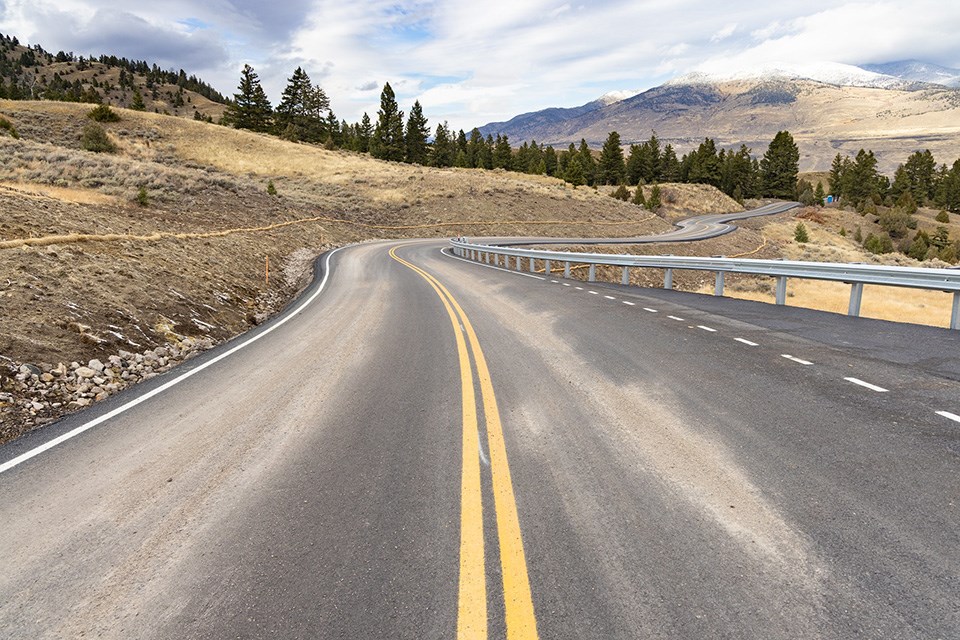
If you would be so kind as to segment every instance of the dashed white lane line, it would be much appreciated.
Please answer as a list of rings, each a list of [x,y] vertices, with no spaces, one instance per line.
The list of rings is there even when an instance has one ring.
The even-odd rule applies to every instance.
[[[623,301],[622,300],[623,304],[630,306],[635,306],[635,303],[628,301]]]
[[[569,287],[573,286],[571,284],[567,283],[563,283],[562,282],[563,286]]]
[[[555,283],[559,284],[559,281],[555,280],[550,280],[551,283]]]
[[[845,377],[844,379],[852,383],[872,390],[876,392],[888,392],[888,389],[869,383],[854,377]]]
[[[667,317],[674,320],[683,322],[684,320],[685,322],[684,318],[679,317],[671,315],[668,315]]]
[[[653,313],[658,313],[658,310],[650,308],[644,307],[643,309],[646,311]]]
[[[611,300],[615,300],[617,299],[613,296],[607,295],[603,296],[607,299]]]
[[[937,415],[939,415],[953,421],[960,423],[960,415],[959,415],[945,411],[936,411]]]
[[[749,346],[754,346],[752,347],[758,346],[758,343],[753,342],[742,338],[735,338],[736,341],[746,345]]]
[[[599,295],[597,291],[590,290],[587,292],[593,295]]]
[[[701,325],[697,325],[697,328],[699,328],[705,331],[710,332],[717,332],[717,330],[713,328],[707,326]]]
[[[811,365],[814,363],[793,356],[788,354],[782,354],[781,353],[782,357],[802,365]]]
[[[583,291],[583,288],[578,286],[574,288],[579,291]]]

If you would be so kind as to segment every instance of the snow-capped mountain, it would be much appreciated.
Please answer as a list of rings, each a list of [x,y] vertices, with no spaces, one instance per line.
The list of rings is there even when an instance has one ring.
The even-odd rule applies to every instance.
[[[955,88],[960,87],[960,69],[951,68],[915,60],[907,60],[889,63],[861,65],[864,70],[896,77],[906,81],[938,84]]]
[[[706,65],[704,70],[696,71],[669,81],[667,85],[707,84],[736,81],[807,80],[839,86],[845,86],[890,89],[895,88],[902,88],[907,80],[890,74],[873,71],[853,65],[829,62],[792,63],[771,62],[747,69],[723,69],[716,65]]]

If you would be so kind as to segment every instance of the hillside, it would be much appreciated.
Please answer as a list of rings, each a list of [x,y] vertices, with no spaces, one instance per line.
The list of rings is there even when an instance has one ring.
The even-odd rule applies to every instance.
[[[234,336],[279,310],[305,284],[314,256],[333,246],[375,238],[501,234],[629,234],[663,232],[670,224],[644,210],[585,188],[575,189],[556,179],[497,171],[438,169],[378,161],[346,151],[334,151],[186,119],[118,109],[122,121],[103,125],[120,150],[114,155],[80,150],[79,138],[91,105],[54,102],[0,101],[0,115],[11,122],[21,139],[0,134],[0,293],[5,313],[0,314],[0,441],[103,397],[128,384],[160,373],[191,353]],[[130,364],[113,378],[70,379],[77,367],[94,359],[108,364],[112,359]],[[136,198],[141,187],[149,204],[140,207]],[[40,387],[27,387],[34,374]],[[266,259],[270,261],[269,285],[266,280]],[[271,181],[278,195],[267,193]]]
[[[749,77],[719,81],[693,75],[649,90],[631,98],[558,119],[529,114],[499,125],[489,125],[481,129],[485,134],[505,133],[515,145],[530,139],[560,147],[584,138],[594,148],[599,148],[610,131],[618,131],[624,144],[644,141],[654,130],[662,142],[672,144],[679,154],[691,150],[706,137],[714,138],[720,146],[736,147],[743,143],[760,153],[778,130],[790,130],[801,150],[801,171],[825,171],[837,152],[854,155],[861,148],[872,149],[878,157],[880,171],[891,173],[912,151],[928,149],[938,158],[955,159],[960,148],[960,90],[937,85],[926,85],[921,90],[898,81],[897,88],[840,85],[799,78],[779,77]]]
[[[111,56],[85,57],[63,52],[55,54],[46,51],[39,45],[26,46],[14,38],[0,34],[0,98],[23,100],[37,99],[76,102],[101,102],[122,107],[133,107],[138,91],[145,111],[181,116],[219,119],[225,109],[226,99],[208,84],[184,71],[163,70],[155,64]]]

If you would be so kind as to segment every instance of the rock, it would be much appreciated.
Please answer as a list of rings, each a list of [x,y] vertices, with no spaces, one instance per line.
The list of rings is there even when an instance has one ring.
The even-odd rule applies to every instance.
[[[96,371],[90,368],[81,366],[74,371],[78,378],[87,379],[92,378],[96,375]]]
[[[74,404],[80,407],[86,407],[91,404],[91,400],[86,398],[77,398],[70,404]]]
[[[106,399],[109,395],[110,394],[105,391],[103,391],[96,395],[95,400],[98,402]]]
[[[105,365],[98,359],[93,359],[89,361],[87,366],[95,371],[99,372],[103,372]]]
[[[97,376],[93,378],[93,382],[97,385],[101,386],[106,383],[107,379],[101,376]]]
[[[40,375],[40,381],[41,381],[45,383],[49,383],[51,382],[55,379],[53,375],[49,373],[44,373]]]
[[[24,364],[19,367],[19,372],[28,376],[36,375],[38,376],[42,374],[42,370],[38,367],[34,365],[30,364]]]
[[[31,403],[31,406],[34,411],[39,411],[43,409],[44,409],[45,405],[41,403],[35,401]]]
[[[64,376],[68,373],[68,369],[66,365],[61,362],[55,368],[50,371],[53,375],[60,376],[60,377]]]

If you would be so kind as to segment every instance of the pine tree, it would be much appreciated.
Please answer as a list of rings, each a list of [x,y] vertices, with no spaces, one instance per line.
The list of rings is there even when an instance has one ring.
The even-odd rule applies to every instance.
[[[789,131],[779,131],[771,142],[766,152],[760,162],[761,176],[761,182],[763,186],[763,195],[774,198],[789,199],[797,199],[797,179],[799,163],[799,151]]]
[[[402,161],[405,156],[403,113],[399,111],[394,92],[390,84],[386,82],[381,94],[381,104],[376,125],[371,143],[371,150],[375,158],[393,161]]]
[[[639,206],[646,207],[646,200],[644,196],[643,187],[639,185],[636,187],[636,191],[632,200],[632,203]]]
[[[647,208],[652,212],[656,212],[661,206],[661,190],[659,185],[655,184],[652,189],[646,204]]]
[[[805,243],[809,242],[809,236],[807,230],[805,226],[802,222],[798,222],[795,228],[794,238],[796,242],[801,243]]]
[[[586,185],[594,186],[596,178],[596,163],[588,146],[584,138],[582,138],[580,144],[578,151],[577,151],[580,163],[580,168]]]
[[[664,182],[676,182],[680,180],[680,164],[672,145],[668,144],[664,147],[661,157],[661,164],[660,168],[661,178]]]
[[[430,157],[430,162],[431,166],[440,167],[448,167],[453,166],[455,159],[455,146],[450,134],[449,128],[446,122],[437,125]]]
[[[818,206],[823,206],[826,195],[823,186],[822,182],[818,181],[817,185],[814,192],[815,197],[818,202]]]
[[[690,154],[690,166],[687,181],[694,183],[709,184],[716,187],[721,186],[721,166],[714,139],[706,138],[700,145],[695,153]]]
[[[238,93],[234,94],[234,100],[227,108],[223,117],[224,123],[239,129],[246,129],[261,132],[266,132],[270,130],[272,123],[272,108],[260,83],[258,76],[250,65],[246,64],[242,70]]]
[[[626,178],[626,170],[624,158],[621,146],[621,140],[617,131],[611,131],[608,136],[602,148],[597,172],[596,183],[606,185],[621,184]]]
[[[513,169],[512,162],[512,149],[507,135],[502,135],[498,133],[496,139],[494,147],[493,158],[494,168],[501,168],[509,171]]]
[[[357,141],[357,150],[363,153],[366,153],[370,151],[370,145],[374,130],[371,120],[368,114],[364,111],[361,121],[357,127],[356,137]]]
[[[428,139],[430,132],[427,120],[424,116],[419,101],[415,101],[408,118],[405,133],[405,159],[408,163],[424,165],[428,163]]]
[[[134,92],[133,97],[130,108],[136,111],[145,111],[146,107],[144,102],[143,97],[138,87]]]
[[[558,156],[555,150],[552,146],[548,145],[544,151],[543,157],[544,161],[544,171],[547,176],[556,176],[557,174],[559,161]]]
[[[281,101],[276,110],[275,124],[277,133],[290,140],[302,140],[310,142],[321,142],[325,126],[322,113],[329,109],[329,100],[323,90],[313,86],[308,75],[301,67],[297,67],[282,94]]]

